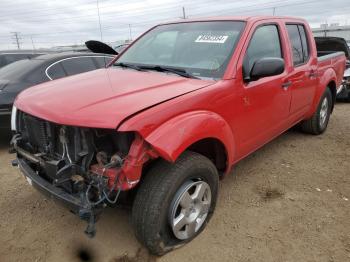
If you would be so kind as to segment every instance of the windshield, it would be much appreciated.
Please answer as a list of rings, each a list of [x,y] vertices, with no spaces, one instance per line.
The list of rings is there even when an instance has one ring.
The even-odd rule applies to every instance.
[[[236,45],[242,30],[244,26],[244,22],[236,21],[214,21],[210,22],[196,22],[161,25],[156,27],[142,37],[129,48],[115,63],[131,64],[139,66],[156,66],[166,67],[180,69],[193,76],[201,78],[212,78],[217,79],[222,77]]]

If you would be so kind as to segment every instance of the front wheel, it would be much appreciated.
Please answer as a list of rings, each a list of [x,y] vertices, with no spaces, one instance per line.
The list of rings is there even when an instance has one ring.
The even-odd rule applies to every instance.
[[[303,132],[312,134],[317,135],[321,134],[326,130],[329,121],[332,108],[333,102],[332,94],[329,88],[326,88],[326,89],[323,95],[320,100],[319,104],[316,111],[310,119],[306,120],[301,123],[301,127]]]
[[[135,199],[132,212],[132,220],[136,236],[140,242],[146,246],[152,254],[161,255],[190,241],[194,238],[204,229],[210,218],[214,210],[217,198],[218,184],[218,174],[216,168],[210,160],[199,154],[192,152],[185,152],[174,164],[164,161],[160,161],[150,170],[141,184]]]

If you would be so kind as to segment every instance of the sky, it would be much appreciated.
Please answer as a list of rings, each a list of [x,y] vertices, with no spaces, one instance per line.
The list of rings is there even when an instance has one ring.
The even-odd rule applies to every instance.
[[[28,49],[77,44],[82,44],[89,39],[100,40],[102,31],[102,41],[109,43],[121,40],[134,39],[147,29],[161,22],[183,19],[183,6],[185,10],[185,18],[220,16],[241,15],[283,15],[303,17],[308,20],[312,27],[317,27],[321,24],[328,23],[338,23],[342,25],[350,25],[350,9],[349,0],[220,0],[73,0],[45,0],[0,0],[0,50],[17,49],[13,32],[18,32],[19,41],[21,49]]]

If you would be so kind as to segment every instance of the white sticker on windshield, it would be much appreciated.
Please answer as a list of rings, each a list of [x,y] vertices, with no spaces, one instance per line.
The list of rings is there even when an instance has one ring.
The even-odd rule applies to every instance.
[[[195,42],[210,43],[225,43],[226,39],[227,41],[228,36],[208,35],[200,35],[195,41]]]

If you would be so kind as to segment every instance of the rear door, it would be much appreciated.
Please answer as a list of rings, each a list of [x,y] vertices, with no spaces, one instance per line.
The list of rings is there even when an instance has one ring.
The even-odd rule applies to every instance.
[[[246,82],[242,79],[243,91],[243,95],[242,99],[244,120],[240,124],[238,138],[242,144],[243,155],[250,152],[269,140],[276,135],[284,130],[288,118],[291,95],[288,89],[283,88],[286,75],[286,69],[282,74],[275,76],[265,77],[255,81]],[[243,67],[243,79],[249,73],[255,61],[261,58],[273,57],[285,59],[286,54],[285,39],[282,33],[280,24],[278,22],[266,24],[258,24],[252,28],[253,32],[250,38],[248,47],[244,50]]]
[[[308,39],[308,35],[305,26],[302,24],[291,24],[287,23],[286,27],[289,39],[290,47],[290,53],[292,57],[293,65],[288,75],[288,80],[292,94],[291,107],[290,106],[291,117],[298,118],[307,112],[313,101],[314,95],[317,85],[317,59],[312,60],[311,57],[310,39]]]

